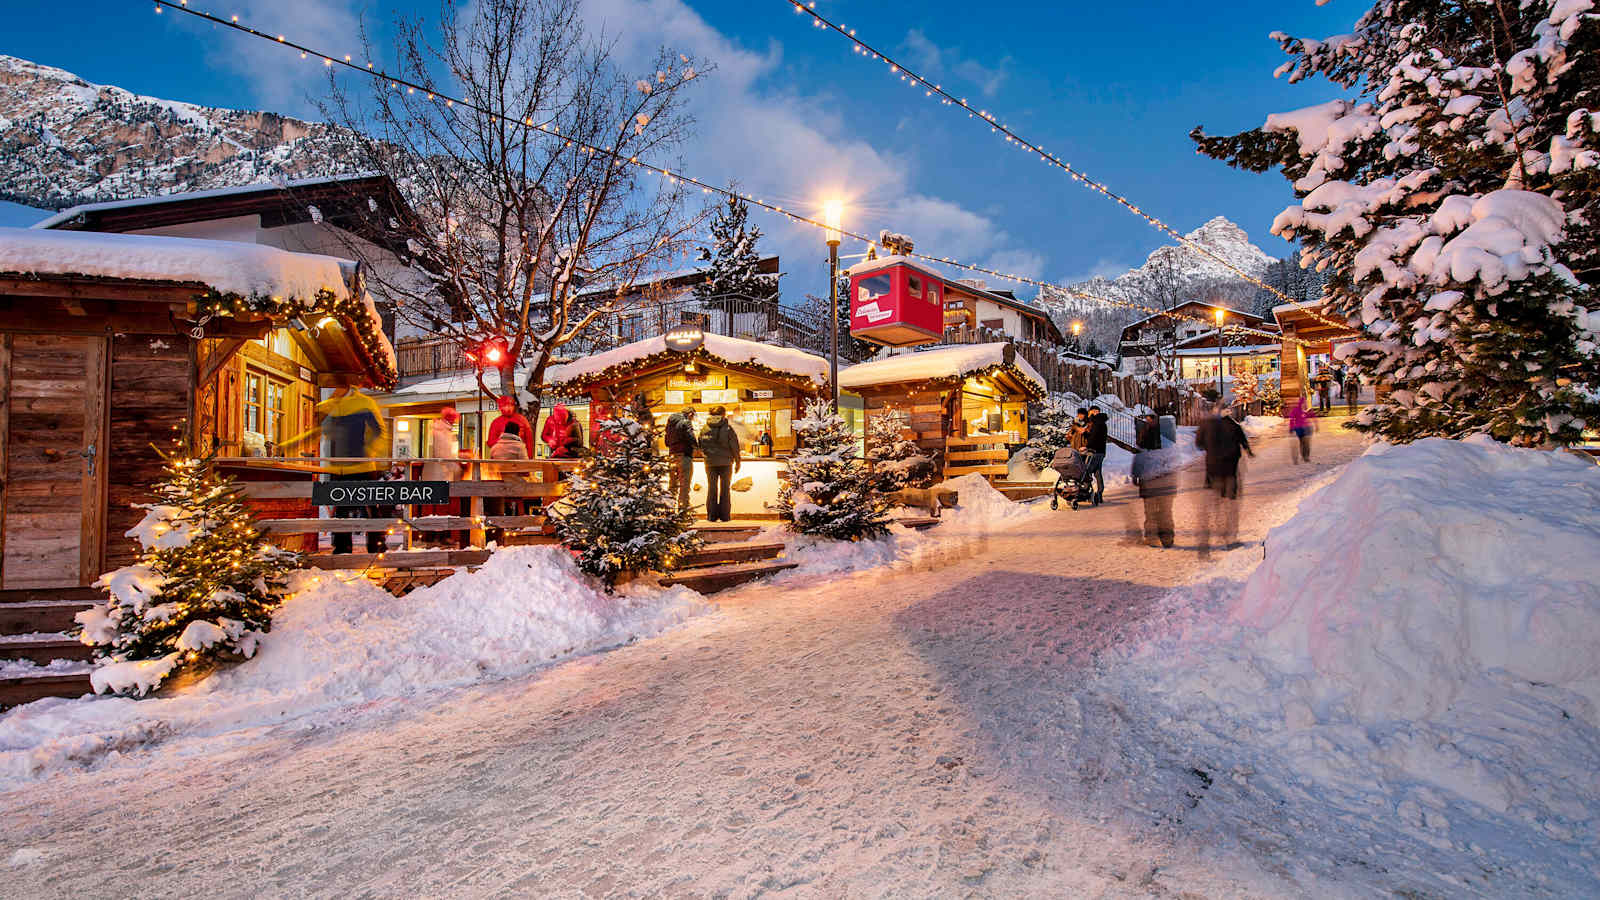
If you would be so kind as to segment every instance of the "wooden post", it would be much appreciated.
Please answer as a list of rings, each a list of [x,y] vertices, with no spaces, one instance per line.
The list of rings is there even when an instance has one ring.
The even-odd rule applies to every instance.
[[[487,546],[487,533],[481,521],[484,515],[484,498],[480,495],[475,495],[469,498],[469,516],[472,522],[472,526],[469,533],[471,546],[482,549]],[[482,481],[481,460],[473,460],[470,465],[469,480]],[[482,425],[480,420],[480,431]]]

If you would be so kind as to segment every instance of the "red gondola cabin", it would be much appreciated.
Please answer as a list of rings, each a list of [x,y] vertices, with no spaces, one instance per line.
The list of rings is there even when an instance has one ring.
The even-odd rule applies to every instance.
[[[908,346],[938,342],[943,336],[945,284],[941,276],[902,257],[891,256],[858,264],[850,270],[850,329],[852,336],[893,347]]]

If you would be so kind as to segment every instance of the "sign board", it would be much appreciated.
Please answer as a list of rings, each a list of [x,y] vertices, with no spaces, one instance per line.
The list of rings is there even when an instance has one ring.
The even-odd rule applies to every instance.
[[[774,398],[774,390],[770,389],[753,389],[748,391],[750,399],[755,400],[770,400]]]
[[[695,326],[680,326],[667,331],[663,336],[666,345],[669,349],[680,352],[689,352],[700,348],[704,343],[705,335],[702,328]]]
[[[333,480],[314,482],[312,501],[316,505],[339,506],[378,506],[404,504],[440,504],[449,501],[449,481],[401,481]]]
[[[717,389],[713,390],[704,390],[700,392],[700,403],[705,404],[728,404],[737,403],[739,399],[739,391],[735,389]]]

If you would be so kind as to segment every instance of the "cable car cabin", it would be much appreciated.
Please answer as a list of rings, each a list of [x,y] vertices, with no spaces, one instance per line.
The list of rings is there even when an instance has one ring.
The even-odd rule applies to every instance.
[[[902,257],[890,256],[860,264],[850,270],[850,332],[854,337],[893,347],[937,343],[943,336],[945,283],[941,276]]]

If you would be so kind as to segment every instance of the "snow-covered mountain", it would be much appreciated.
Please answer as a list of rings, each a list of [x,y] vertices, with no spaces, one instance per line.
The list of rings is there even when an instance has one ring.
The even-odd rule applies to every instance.
[[[117,87],[92,84],[67,71],[0,54],[0,197],[35,207],[59,208],[83,202],[214,188],[346,172],[350,155],[342,137],[329,127],[267,112],[220,109],[138,95]]]
[[[1156,248],[1142,265],[1114,278],[1097,277],[1066,286],[1091,295],[1129,301],[1159,308],[1169,305],[1159,301],[1164,296],[1177,300],[1195,298],[1247,308],[1257,288],[1221,264],[1181,244],[1173,244]],[[1121,326],[1145,315],[1137,311],[1084,300],[1046,288],[1037,299],[1061,325],[1077,320],[1085,323],[1085,340],[1092,338],[1101,350],[1112,351]],[[1246,231],[1228,219],[1219,215],[1184,236],[1190,241],[1201,246],[1254,277],[1262,277],[1276,260],[1251,242]]]

